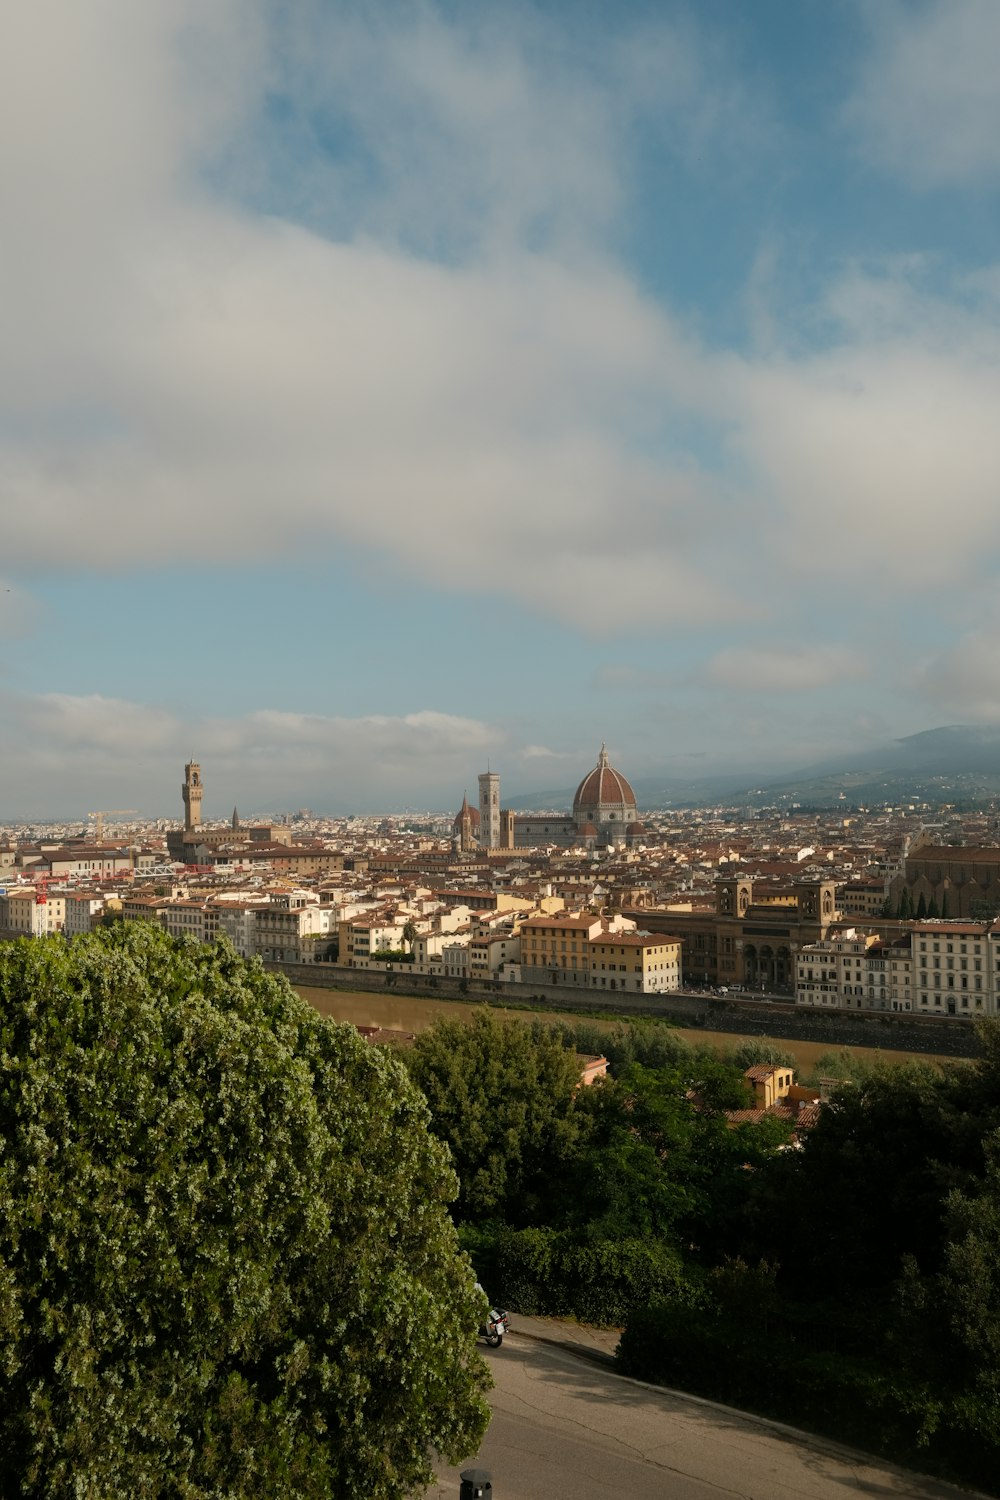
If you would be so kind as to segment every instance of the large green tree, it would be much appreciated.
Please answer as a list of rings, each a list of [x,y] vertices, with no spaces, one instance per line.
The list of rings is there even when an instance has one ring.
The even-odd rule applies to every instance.
[[[423,1488],[431,1478],[434,1449],[454,1463],[475,1449],[487,1422],[487,1374],[474,1345],[481,1304],[446,1210],[458,1187],[441,1145],[429,1134],[426,1106],[398,1061],[313,1012],[284,982],[239,959],[229,947],[176,943],[149,926],[126,924],[81,939],[24,940],[0,947],[0,1493],[35,1497],[288,1496],[396,1497]]]
[[[476,1012],[469,1022],[443,1019],[419,1035],[406,1060],[411,1074],[429,1100],[433,1131],[449,1145],[461,1184],[459,1215],[504,1218],[510,1223],[534,1223],[552,1181],[571,1152],[577,1139],[576,1098],[580,1077],[577,1054],[563,1046],[558,1033],[548,1026],[504,1020],[485,1010]]]

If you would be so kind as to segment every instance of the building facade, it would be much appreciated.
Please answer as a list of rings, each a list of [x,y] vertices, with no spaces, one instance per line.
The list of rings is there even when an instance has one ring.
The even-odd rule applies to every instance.
[[[748,877],[728,877],[714,883],[714,908],[679,910],[625,908],[625,913],[646,929],[678,937],[683,945],[683,971],[689,984],[726,988],[740,987],[765,993],[794,991],[795,977],[794,956],[803,945],[823,939],[837,919],[836,890],[833,881],[802,881],[786,886],[754,881]]]
[[[796,1004],[842,1010],[910,1012],[934,1017],[968,1019],[997,1013],[1000,994],[1000,922],[975,923],[934,919],[914,924],[908,932],[890,941],[851,929],[802,948],[796,956]]]

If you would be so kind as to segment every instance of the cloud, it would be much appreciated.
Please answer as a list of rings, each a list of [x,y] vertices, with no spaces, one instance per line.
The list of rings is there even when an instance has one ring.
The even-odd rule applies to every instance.
[[[921,189],[955,185],[985,188],[1000,174],[1000,94],[996,86],[996,59],[1000,50],[1000,11],[993,0],[935,0],[922,6],[885,2],[864,12],[872,33],[872,44],[866,51],[854,93],[845,108],[845,119],[871,163]]]
[[[744,139],[767,140],[768,120],[696,31],[660,24],[624,32],[605,58],[584,25],[571,36],[533,10],[473,9],[460,21],[436,6],[271,8],[262,3],[109,0],[64,18],[54,0],[23,7],[0,64],[0,177],[5,194],[5,298],[0,313],[0,547],[6,571],[260,562],[364,549],[388,577],[412,575],[438,589],[497,593],[595,636],[765,615],[796,587],[839,601],[847,579],[867,578],[897,596],[974,575],[1000,537],[1000,440],[996,435],[1000,332],[987,269],[946,298],[929,296],[914,265],[846,273],[815,312],[812,345],[782,322],[768,296],[759,352],[740,357],[713,348],[637,286],[615,257],[638,134],[649,128],[673,162],[697,147],[710,170]],[[751,276],[751,306],[761,303],[771,273],[766,245]],[[902,10],[879,45],[902,47]]]
[[[521,759],[525,761],[535,761],[539,760],[554,761],[571,761],[575,762],[579,760],[579,755],[575,752],[556,751],[544,745],[528,744],[520,752]]]
[[[445,588],[497,591],[591,631],[660,625],[704,603],[724,615],[730,609],[711,542],[729,502],[692,448],[674,436],[690,419],[692,350],[683,332],[596,248],[621,191],[615,76],[589,82],[585,66],[545,68],[558,37],[524,20],[506,36],[498,15],[463,33],[430,7],[322,28],[313,78],[331,70],[309,113],[316,134],[340,128],[350,146],[308,153],[336,182],[336,238],[312,226],[307,182],[292,193],[301,221],[253,211],[227,195],[260,143],[262,101],[274,80],[259,40],[263,12],[224,4],[207,22],[201,7],[110,3],[76,13],[61,67],[45,69],[51,5],[24,11],[4,68],[9,287],[0,334],[0,393],[9,415],[0,447],[4,555],[11,567],[129,567],[138,561],[239,563],[363,545]],[[414,197],[423,202],[429,228],[401,241],[401,226],[418,224]],[[296,83],[311,77],[286,36]],[[364,153],[365,173],[349,171],[351,152]],[[229,41],[236,47],[220,88]]]
[[[720,652],[709,662],[706,675],[711,682],[726,688],[749,692],[781,693],[804,692],[865,675],[865,662],[855,653],[841,646],[808,646],[791,648],[733,647]]]
[[[902,597],[980,575],[1000,542],[1000,431],[994,418],[1000,396],[1000,325],[985,282],[982,291],[965,283],[952,303],[926,292],[914,267],[897,267],[883,274],[853,272],[830,290],[825,308],[840,338],[829,347],[729,362],[725,382],[734,419],[730,443],[748,467],[761,504],[758,516],[787,568],[829,584],[878,577],[881,589]]]
[[[518,754],[502,731],[477,720],[427,709],[405,715],[329,716],[263,709],[240,715],[189,719],[143,703],[91,695],[46,694],[32,697],[9,694],[0,698],[0,750],[5,766],[4,789],[7,811],[34,807],[44,817],[79,816],[89,807],[132,804],[148,815],[179,816],[179,788],[182,764],[192,757],[202,764],[208,816],[222,816],[235,802],[276,809],[305,799],[319,811],[385,807],[406,786],[406,800],[447,806],[493,753]]]
[[[995,628],[969,631],[951,647],[925,658],[912,673],[912,685],[934,711],[957,715],[967,720],[1000,722],[1000,660],[997,653]]]

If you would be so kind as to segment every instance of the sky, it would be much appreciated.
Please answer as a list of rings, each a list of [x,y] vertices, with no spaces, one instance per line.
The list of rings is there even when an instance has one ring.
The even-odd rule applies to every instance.
[[[670,0],[339,3],[334,0],[34,0],[7,15],[0,76],[0,818],[82,817],[96,807],[176,815],[184,761],[201,761],[207,817],[308,807],[322,813],[456,807],[489,763],[509,795],[577,784],[604,743],[627,777],[779,772],[946,723],[1000,722],[1000,90],[1000,7],[992,0]]]

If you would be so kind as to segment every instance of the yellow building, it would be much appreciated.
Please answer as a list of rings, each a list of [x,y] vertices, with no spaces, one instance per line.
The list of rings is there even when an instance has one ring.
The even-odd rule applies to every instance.
[[[603,930],[605,924],[601,917],[591,914],[581,915],[560,914],[552,916],[537,916],[526,919],[520,926],[521,954],[521,980],[526,983],[564,983],[589,987],[590,979],[589,940]]]
[[[591,987],[647,993],[659,993],[679,990],[681,981],[681,940],[658,934],[633,932],[600,933],[588,943],[591,979]]]
[[[664,935],[635,931],[632,922],[587,914],[578,916],[561,915],[529,918],[521,926],[521,978],[523,983],[560,983],[607,990],[655,993],[677,990],[681,982],[681,940]]]

